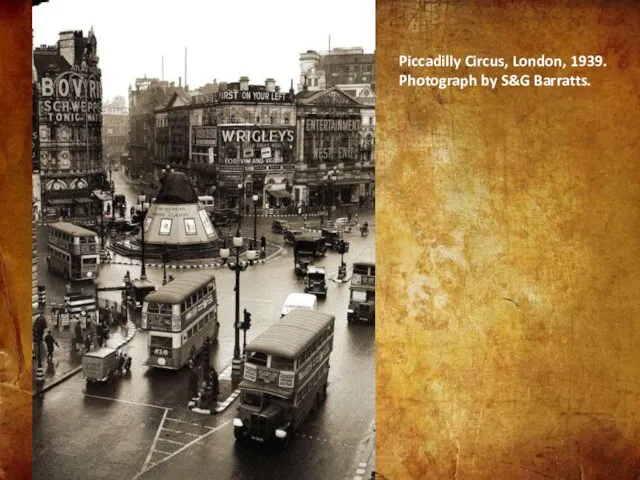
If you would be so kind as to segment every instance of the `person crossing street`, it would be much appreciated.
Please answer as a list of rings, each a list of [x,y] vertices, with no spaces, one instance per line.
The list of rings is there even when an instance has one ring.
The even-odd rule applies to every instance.
[[[51,330],[48,330],[47,334],[44,338],[44,341],[47,347],[47,361],[51,362],[53,358],[54,346],[59,347],[59,345],[53,336]]]

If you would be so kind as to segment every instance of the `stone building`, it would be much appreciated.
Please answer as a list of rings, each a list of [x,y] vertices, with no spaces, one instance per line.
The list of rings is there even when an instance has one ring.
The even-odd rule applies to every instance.
[[[312,206],[351,204],[362,204],[373,196],[375,185],[375,171],[373,149],[372,125],[362,126],[363,110],[370,113],[371,109],[345,93],[336,86],[322,91],[311,91],[305,88],[296,95],[297,129],[294,200]]]
[[[155,156],[156,148],[156,110],[164,108],[169,100],[176,91],[183,90],[180,84],[176,87],[174,82],[161,81],[156,78],[149,78],[145,77],[136,79],[135,88],[129,87],[129,125],[128,156],[125,161],[125,174],[131,179],[153,182],[153,165],[158,161]]]
[[[101,70],[98,66],[97,40],[92,29],[85,38],[80,30],[60,32],[59,40],[55,46],[43,46],[35,48],[33,54],[33,64],[36,81],[38,112],[39,160],[41,188],[41,212],[44,220],[56,220],[60,217],[75,223],[90,226],[96,223],[96,216],[100,214],[100,204],[92,195],[92,191],[105,187],[106,177],[102,162],[102,144],[101,140],[102,112]]]
[[[186,172],[199,194],[215,194],[217,205],[233,207],[249,201],[255,193],[259,196],[260,206],[290,204],[294,170],[293,166],[295,134],[295,104],[293,100],[293,90],[282,92],[273,79],[267,79],[263,85],[250,85],[248,77],[241,77],[239,82],[207,84],[207,93],[190,96],[175,94],[165,108],[156,110],[156,124],[159,129],[157,146],[156,179],[167,166]]]
[[[103,103],[102,117],[103,117],[102,133],[103,155],[104,162],[108,171],[112,170],[123,154],[126,155],[128,142],[129,120],[126,99],[122,96],[116,96],[112,101]]]

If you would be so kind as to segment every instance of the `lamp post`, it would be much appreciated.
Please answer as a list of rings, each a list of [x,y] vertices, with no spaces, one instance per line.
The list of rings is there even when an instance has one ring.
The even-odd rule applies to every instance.
[[[252,248],[255,249],[257,245],[257,205],[259,197],[256,193],[252,197],[252,198],[254,205],[254,235],[253,237]]]
[[[331,220],[331,212],[333,205],[335,202],[334,194],[332,186],[337,179],[340,172],[338,168],[335,168],[328,171],[327,172],[324,177],[323,177],[329,188],[329,203],[328,216],[328,220]]]
[[[167,249],[166,242],[165,243],[162,256],[163,266],[163,280],[162,284],[163,286],[167,284],[166,269],[166,264],[168,261],[168,253]]]
[[[242,375],[242,360],[240,357],[239,336],[240,324],[240,273],[245,270],[249,266],[249,262],[240,262],[239,256],[243,243],[243,238],[240,233],[240,228],[238,227],[235,238],[233,237],[233,248],[235,248],[235,262],[227,263],[230,253],[230,248],[224,248],[220,249],[220,255],[227,267],[235,273],[235,312],[234,335],[234,350],[232,364],[232,378],[239,380]],[[246,255],[248,260],[253,261],[256,256],[256,250],[247,250]]]
[[[128,324],[129,317],[128,316],[128,308],[129,304],[128,303],[130,284],[131,279],[130,277],[130,273],[131,272],[127,271],[124,278],[124,282],[125,288],[123,292],[123,300],[125,312],[125,324]]]
[[[238,208],[239,212],[238,221],[238,233],[241,229],[242,219],[242,212],[243,206],[244,206],[242,201],[243,195],[243,184],[241,183],[239,184],[238,185]]]
[[[146,280],[145,251],[145,242],[144,238],[145,224],[145,219],[149,204],[146,200],[146,195],[142,194],[138,197],[141,208],[141,214],[140,212],[141,221],[141,231],[142,249],[141,247],[142,262],[140,278],[142,280]]]

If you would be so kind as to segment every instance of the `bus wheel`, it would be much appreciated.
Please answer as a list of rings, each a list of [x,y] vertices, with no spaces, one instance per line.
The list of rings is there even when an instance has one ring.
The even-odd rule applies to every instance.
[[[287,448],[288,448],[292,441],[293,435],[293,429],[290,427],[286,429],[286,434],[285,438],[281,439],[277,439],[277,445],[279,450],[283,450]]]
[[[322,388],[322,400],[323,402],[326,400],[327,396],[327,389],[328,385],[329,384],[325,383]]]

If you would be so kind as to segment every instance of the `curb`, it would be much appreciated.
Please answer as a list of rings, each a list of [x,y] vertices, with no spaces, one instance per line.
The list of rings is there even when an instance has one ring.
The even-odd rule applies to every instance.
[[[227,409],[240,394],[240,389],[236,388],[223,402],[217,401],[217,405],[213,411],[210,409],[201,409],[195,406],[200,396],[193,397],[188,403],[187,406],[192,412],[205,415],[211,415],[221,413]],[[218,374],[218,379],[227,380],[231,372],[232,366],[228,366]]]
[[[42,394],[63,382],[67,380],[78,373],[83,369],[81,365],[68,372],[58,379],[39,390],[32,393],[32,397]],[[116,346],[111,348],[118,349],[130,342],[135,335],[137,331],[134,323],[130,321],[127,323],[128,331],[127,336],[123,342]]]
[[[216,262],[215,263],[195,264],[179,265],[181,264],[166,264],[166,269],[187,269],[210,268],[220,268],[226,264]],[[283,247],[275,244],[270,244],[278,249],[276,252],[263,259],[254,260],[254,264],[263,264],[271,260],[282,253],[285,249]],[[106,264],[134,266],[141,266],[141,262],[140,262],[106,260],[100,263]],[[163,263],[145,263],[145,267],[159,268],[163,268]]]

